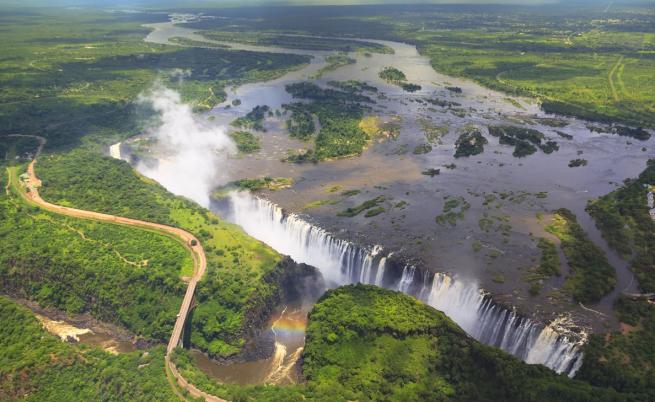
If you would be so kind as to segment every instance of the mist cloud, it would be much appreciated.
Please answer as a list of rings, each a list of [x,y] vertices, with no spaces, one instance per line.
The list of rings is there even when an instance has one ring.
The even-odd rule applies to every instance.
[[[137,169],[145,175],[157,181],[173,193],[187,197],[205,207],[209,206],[209,195],[213,187],[224,181],[221,165],[227,162],[228,156],[236,152],[236,147],[226,132],[226,128],[202,122],[193,117],[191,106],[182,102],[179,92],[157,84],[154,88],[139,97],[139,103],[150,105],[160,116],[159,121],[150,128],[150,133],[157,141],[155,152],[162,155],[154,166],[139,162]]]

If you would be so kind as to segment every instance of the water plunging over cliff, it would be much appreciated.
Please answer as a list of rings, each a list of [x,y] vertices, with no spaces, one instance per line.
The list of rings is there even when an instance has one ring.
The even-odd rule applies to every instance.
[[[396,267],[377,245],[369,250],[347,241],[336,238],[324,230],[310,224],[296,215],[283,213],[282,209],[266,200],[254,197],[249,193],[230,193],[227,209],[223,214],[226,218],[239,225],[250,235],[266,243],[281,253],[289,255],[298,262],[310,264],[318,268],[328,283],[334,286],[360,282],[397,290],[413,296],[444,312],[474,338],[486,344],[498,347],[529,363],[541,363],[557,372],[573,376],[582,363],[581,344],[555,330],[553,326],[544,326],[496,303],[482,292],[476,283],[457,280],[447,274],[422,271],[413,266]]]

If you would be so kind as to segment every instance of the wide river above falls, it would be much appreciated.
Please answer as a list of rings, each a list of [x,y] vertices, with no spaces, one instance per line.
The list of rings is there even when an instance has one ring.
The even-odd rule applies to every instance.
[[[400,134],[397,139],[374,143],[359,157],[301,165],[280,162],[288,151],[307,147],[306,143],[289,138],[283,117],[270,116],[265,122],[266,132],[257,134],[262,143],[262,151],[250,156],[232,157],[222,165],[216,185],[238,179],[264,176],[293,178],[293,189],[267,192],[263,194],[270,201],[341,238],[366,246],[379,245],[432,272],[447,272],[463,280],[474,282],[524,313],[546,321],[564,312],[572,314],[576,322],[591,329],[601,330],[605,322],[615,326],[611,313],[612,301],[621,290],[635,290],[635,283],[626,263],[607,246],[584,209],[589,200],[612,191],[626,178],[634,177],[642,171],[654,144],[652,139],[644,142],[609,134],[593,133],[587,122],[572,118],[545,116],[533,100],[511,97],[485,88],[475,83],[437,73],[413,45],[388,41],[372,41],[393,49],[393,54],[349,53],[357,62],[325,73],[317,79],[315,74],[326,65],[326,57],[335,52],[288,49],[211,41],[190,29],[170,23],[148,24],[154,30],[145,38],[149,43],[170,44],[169,39],[177,37],[223,45],[238,50],[308,55],[313,58],[309,64],[274,80],[226,88],[227,100],[199,118],[211,125],[229,127],[229,123],[259,105],[267,105],[273,110],[281,110],[283,104],[294,102],[284,85],[309,79],[324,87],[329,81],[362,80],[380,89],[371,112],[382,120],[401,122]],[[619,281],[615,292],[596,306],[575,306],[556,292],[563,280],[556,277],[546,282],[541,296],[529,297],[525,277],[539,256],[533,237],[548,236],[543,227],[549,211],[564,207],[572,210],[593,241],[604,250],[617,270]],[[537,129],[559,144],[560,150],[548,155],[540,152],[519,159],[512,156],[512,149],[486,133],[486,126],[511,124]],[[211,367],[211,361],[201,359],[204,370],[224,380],[243,383],[267,381],[266,367],[287,366],[289,361],[278,364],[275,355],[255,368],[251,362],[230,369]],[[454,144],[460,130],[469,124],[481,127],[489,142],[483,154],[468,158],[453,158]],[[378,196],[384,196],[386,212],[373,218],[358,216],[353,218],[337,217],[336,212]],[[447,197],[464,199],[470,206],[455,226],[436,224],[435,217],[442,213]],[[379,79],[378,72],[386,66],[393,66],[404,72],[408,81],[422,86],[420,91],[408,93]],[[413,154],[412,149],[426,142],[425,124],[446,127],[449,133],[426,154]],[[481,231],[482,217],[506,224],[503,236],[497,231]],[[428,97],[458,104],[456,108],[439,107],[423,102]],[[342,198],[328,190],[359,190],[356,196]],[[588,159],[588,166],[570,169],[568,162],[577,158]],[[111,152],[115,156],[129,154],[129,142]],[[431,168],[440,169],[440,175],[430,177],[420,173]],[[287,355],[298,348],[297,339],[285,346]],[[251,374],[231,378],[236,373],[246,371]],[[250,234],[266,242],[254,229]],[[447,87],[460,87],[461,93],[452,91]],[[457,165],[453,170],[444,167],[451,164]],[[573,137],[562,137],[557,131]],[[247,223],[236,221],[247,229]]]

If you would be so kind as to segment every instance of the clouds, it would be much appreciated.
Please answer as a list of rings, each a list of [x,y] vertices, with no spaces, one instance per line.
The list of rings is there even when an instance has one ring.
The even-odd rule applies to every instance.
[[[139,97],[139,102],[151,106],[160,116],[159,121],[148,130],[157,142],[155,151],[161,156],[157,164],[150,166],[140,162],[136,168],[145,175],[157,181],[173,193],[187,197],[205,207],[209,206],[209,194],[214,187],[226,178],[221,173],[223,164],[228,163],[228,157],[236,152],[236,147],[226,132],[225,127],[207,124],[195,119],[190,105],[183,103],[178,92],[160,85],[156,85],[151,90]]]

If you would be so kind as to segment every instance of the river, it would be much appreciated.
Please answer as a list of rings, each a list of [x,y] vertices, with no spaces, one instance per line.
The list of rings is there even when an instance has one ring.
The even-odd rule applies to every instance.
[[[226,88],[227,99],[201,118],[212,124],[227,127],[231,121],[264,103],[274,110],[293,100],[283,87],[290,83],[311,79],[323,86],[332,80],[361,80],[378,87],[384,95],[377,98],[373,113],[383,119],[397,119],[403,123],[398,140],[372,144],[360,157],[300,166],[281,162],[287,151],[307,145],[287,136],[283,116],[266,118],[261,153],[231,159],[222,165],[223,180],[268,175],[294,178],[295,184],[291,190],[263,193],[268,200],[260,200],[244,194],[231,196],[228,205],[213,205],[213,209],[280,252],[318,267],[333,285],[361,281],[404,291],[444,311],[477,339],[502,348],[532,363],[543,363],[557,370],[573,374],[580,362],[578,339],[563,336],[571,321],[597,331],[607,323],[615,325],[610,306],[620,290],[634,290],[637,285],[625,262],[606,245],[584,209],[588,200],[610,192],[626,178],[635,176],[643,169],[649,154],[641,148],[652,143],[593,133],[586,122],[573,118],[555,117],[562,127],[555,128],[533,100],[510,97],[468,81],[436,73],[414,46],[397,42],[369,40],[393,48],[393,54],[348,54],[357,62],[328,72],[316,80],[313,76],[326,64],[325,57],[333,52],[299,50],[211,41],[189,29],[170,23],[148,24],[152,30],[145,41],[168,45],[170,38],[179,37],[226,46],[236,50],[312,55],[311,63],[274,80]],[[557,277],[546,282],[542,295],[527,298],[526,268],[533,264],[536,251],[533,236],[546,236],[539,214],[563,206],[573,211],[592,240],[604,250],[617,270],[619,281],[615,292],[593,307],[598,313],[551,297],[563,281]],[[559,142],[560,151],[547,155],[539,152],[527,158],[513,158],[509,149],[490,136],[484,153],[469,159],[453,159],[452,154],[457,131],[470,124],[482,127],[495,124],[515,124],[539,130]],[[273,382],[265,373],[269,367],[290,366],[286,359],[298,349],[294,341],[285,345],[281,340],[272,359],[252,365],[214,368],[199,355],[204,370],[222,380],[242,383]],[[335,212],[381,194],[394,204],[403,201],[408,207],[393,209],[377,218],[335,218]],[[439,227],[433,219],[442,212],[445,197],[464,197],[471,207],[455,227]],[[448,128],[449,134],[426,155],[399,152],[403,147],[410,150],[426,141],[422,128],[425,119]],[[377,77],[383,66],[394,66],[405,73],[409,81],[422,86],[420,91],[409,94]],[[480,233],[479,218],[485,215],[512,224],[506,235]],[[519,315],[491,302],[480,290],[480,285],[524,313]],[[360,190],[361,194],[350,199],[335,199],[325,190],[334,187]],[[429,96],[460,104],[457,110],[435,108],[421,101]],[[580,157],[590,160],[589,167],[569,169],[568,161]],[[113,158],[129,151],[129,141],[111,147]],[[391,264],[386,261],[391,252],[415,264]],[[441,173],[433,179],[420,174],[424,169],[440,167]],[[308,203],[328,198],[336,202],[308,210]],[[475,242],[483,245],[484,253],[471,252]],[[492,194],[496,199],[491,209],[484,199]],[[571,139],[560,138],[557,131],[572,135]],[[460,94],[447,89],[454,85],[462,89]],[[278,206],[297,214],[284,214]],[[455,162],[457,169],[442,168]],[[554,319],[552,327],[540,324]],[[229,373],[243,373],[234,378]],[[497,256],[486,250],[497,250]]]

